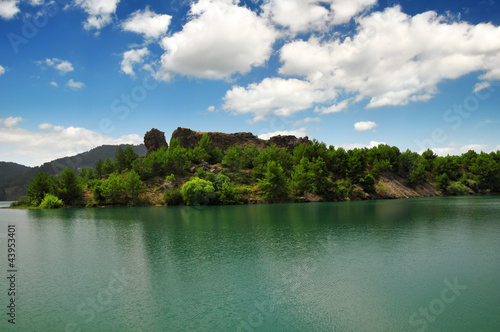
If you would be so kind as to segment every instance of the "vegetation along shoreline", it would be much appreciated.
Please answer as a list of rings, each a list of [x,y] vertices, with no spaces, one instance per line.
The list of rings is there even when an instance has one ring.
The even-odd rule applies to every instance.
[[[469,151],[459,156],[439,157],[429,149],[421,154],[408,150],[402,153],[398,148],[383,144],[370,148],[346,150],[305,138],[297,138],[293,136],[276,136],[265,141],[248,132],[231,134],[198,132],[183,128],[176,128],[168,145],[164,133],[156,129],[147,132],[144,138],[147,154],[139,157],[130,146],[118,148],[114,158],[98,159],[94,166],[75,170],[67,166],[59,175],[51,175],[41,170],[29,183],[26,194],[10,207],[19,208],[98,207],[107,206],[214,205],[364,200],[460,195],[491,194],[500,192],[500,151],[490,153]]]

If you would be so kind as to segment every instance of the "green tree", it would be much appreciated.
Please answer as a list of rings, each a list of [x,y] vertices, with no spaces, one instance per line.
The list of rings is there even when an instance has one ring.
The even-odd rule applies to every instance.
[[[288,196],[289,189],[287,185],[287,180],[286,175],[281,165],[274,161],[269,161],[267,164],[263,179],[258,179],[258,188],[259,188],[264,200],[267,202],[276,202],[285,200]]]
[[[307,157],[304,155],[300,161],[293,168],[291,175],[291,180],[290,187],[291,191],[294,196],[299,197],[303,195],[305,191],[312,192],[312,179],[313,175],[310,169],[311,167]]]
[[[66,167],[63,171],[58,177],[59,183],[59,187],[58,196],[65,204],[70,205],[81,204],[83,197],[83,188],[74,170],[70,167]]]
[[[235,146],[228,148],[225,152],[225,154],[222,160],[222,165],[226,166],[227,167],[233,171],[239,171],[243,166],[242,150],[241,149],[239,145],[235,145]]]
[[[490,189],[496,192],[500,191],[500,164],[495,161],[490,154],[488,154],[483,152],[478,155],[475,161],[471,164],[470,169],[475,176],[479,184],[480,189],[487,190],[485,189]]]
[[[102,183],[101,188],[101,194],[106,201],[106,202],[114,205],[123,203],[123,197],[125,194],[125,189],[124,180],[121,175],[115,173],[111,173],[106,180]]]
[[[102,177],[107,178],[110,174],[114,172],[118,169],[116,161],[112,161],[108,156],[105,160],[103,165],[102,166]]]
[[[137,203],[140,195],[145,192],[145,186],[143,182],[141,180],[139,175],[133,170],[132,170],[126,174],[124,178],[124,186],[125,192],[130,199],[131,203]]]
[[[45,196],[45,195],[49,193],[54,192],[54,187],[56,182],[55,179],[46,172],[43,171],[36,174],[35,178],[31,180],[28,186],[27,191],[27,195],[29,204],[33,206],[38,206]]]
[[[189,205],[203,205],[207,204],[212,201],[216,196],[214,187],[210,181],[205,180],[195,177],[184,184],[181,191],[184,201]]]
[[[366,193],[373,194],[375,194],[376,191],[375,186],[375,179],[371,174],[367,174],[363,179],[361,179],[360,183]]]
[[[133,162],[138,158],[137,154],[133,150],[132,146],[128,145],[127,146],[124,150],[121,146],[118,149],[115,154],[115,158],[117,163],[117,169],[120,173],[121,172],[125,170],[131,170]]]
[[[95,164],[95,178],[97,179],[101,179],[103,176],[102,170],[103,164],[104,164],[102,159],[98,159],[96,163]]]
[[[450,184],[450,180],[446,172],[436,177],[436,187],[437,189],[443,191],[445,194],[447,191],[447,189]]]

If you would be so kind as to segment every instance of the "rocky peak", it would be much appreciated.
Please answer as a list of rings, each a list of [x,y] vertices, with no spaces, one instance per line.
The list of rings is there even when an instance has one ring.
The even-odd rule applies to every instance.
[[[302,143],[307,145],[311,143],[307,137],[301,138],[297,138],[294,136],[275,136],[270,138],[268,142],[259,138],[251,133],[247,132],[242,132],[229,134],[217,132],[204,132],[194,131],[190,129],[178,127],[172,134],[172,139],[177,138],[179,141],[181,146],[188,149],[196,147],[203,134],[207,134],[212,141],[213,147],[218,147],[223,151],[237,144],[242,147],[255,145],[259,150],[263,150],[267,146],[274,144],[276,144],[278,148],[285,148],[290,151],[294,149],[298,145]]]
[[[159,149],[164,146],[164,147],[168,148],[168,145],[165,138],[165,133],[155,128],[153,128],[145,134],[144,139],[144,143],[148,151],[148,155],[150,152],[155,151]]]

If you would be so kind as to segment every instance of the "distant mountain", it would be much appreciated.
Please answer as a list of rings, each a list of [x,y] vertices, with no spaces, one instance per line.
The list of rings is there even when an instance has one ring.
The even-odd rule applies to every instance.
[[[0,162],[0,181],[23,173],[26,172],[32,168],[30,167],[11,162]]]
[[[29,182],[38,172],[43,171],[55,175],[59,174],[68,166],[72,168],[76,171],[80,171],[82,167],[87,167],[94,166],[98,159],[104,160],[108,157],[113,159],[119,147],[125,148],[127,145],[104,145],[71,157],[66,157],[55,160],[33,168],[13,163],[0,162],[0,201],[7,201],[16,200],[26,194],[27,186]],[[145,145],[132,145],[133,150],[140,156],[146,155],[147,151]]]

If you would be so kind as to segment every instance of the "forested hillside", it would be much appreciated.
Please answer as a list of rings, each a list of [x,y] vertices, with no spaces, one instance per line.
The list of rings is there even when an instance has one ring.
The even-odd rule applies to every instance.
[[[128,205],[178,205],[266,203],[312,201],[336,201],[445,195],[487,194],[500,192],[500,151],[489,153],[469,151],[460,156],[438,157],[430,149],[421,154],[409,151],[402,152],[396,147],[381,145],[371,148],[346,150],[329,146],[314,140],[309,144],[300,144],[290,151],[268,144],[262,151],[253,146],[232,146],[223,152],[212,144],[209,136],[205,134],[194,148],[188,149],[181,146],[178,139],[173,138],[168,148],[162,147],[142,157],[138,156],[131,147],[117,149],[114,159],[97,160],[93,167],[84,168],[78,173],[68,166],[58,177],[41,171],[30,183],[26,197],[18,205],[38,207]]]

